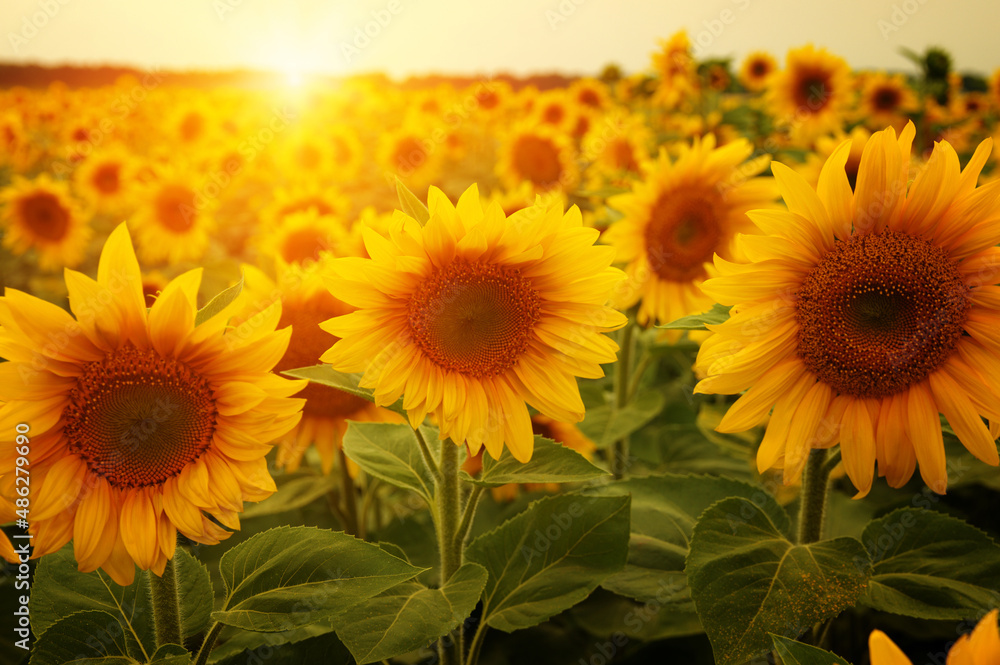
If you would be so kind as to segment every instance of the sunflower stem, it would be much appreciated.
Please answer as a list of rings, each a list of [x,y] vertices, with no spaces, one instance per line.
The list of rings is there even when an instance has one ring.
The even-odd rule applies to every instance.
[[[154,573],[149,572],[151,591],[156,642],[158,647],[168,644],[182,645],[179,601],[175,573],[174,562],[172,558],[167,560],[162,576],[158,576]]]
[[[472,525],[478,504],[484,492],[485,488],[481,486],[475,486],[467,500],[465,507],[463,511],[461,520],[456,533],[456,541],[460,552],[464,550],[464,544]]]
[[[210,653],[214,648],[216,642],[224,627],[223,624],[216,622],[212,626],[199,650],[195,660],[195,665],[206,665],[208,661]]]
[[[426,464],[434,477],[436,482],[440,483],[441,479],[441,470],[436,462],[422,433],[419,428],[415,428],[414,432],[423,457]]]
[[[812,449],[807,461],[802,484],[798,525],[798,544],[807,544],[815,542],[821,538],[829,483],[829,475],[833,468],[826,464],[827,458],[827,449]]]
[[[440,562],[440,579],[442,587],[461,565],[462,551],[462,542],[457,539],[460,510],[459,458],[459,447],[448,438],[441,440],[440,464],[436,487],[436,521]],[[457,635],[453,633],[439,639],[439,651],[442,665],[460,665],[462,656]]]
[[[615,414],[628,405],[630,394],[630,380],[629,382],[634,326],[631,317],[622,332],[619,357],[615,367]],[[629,436],[627,435],[614,442],[611,451],[610,469],[615,479],[622,479],[627,472],[629,456]]]

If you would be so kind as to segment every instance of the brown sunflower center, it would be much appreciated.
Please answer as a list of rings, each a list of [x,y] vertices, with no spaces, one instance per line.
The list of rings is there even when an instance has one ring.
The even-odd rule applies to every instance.
[[[816,69],[817,70],[807,70],[800,73],[796,80],[793,91],[795,104],[803,110],[815,113],[820,111],[830,102],[831,92],[830,73],[825,71]]]
[[[566,116],[566,108],[560,104],[550,104],[545,107],[542,113],[542,118],[545,123],[557,125],[560,124]]]
[[[760,78],[769,73],[770,68],[766,62],[758,60],[753,62],[750,67],[750,71],[753,77]]]
[[[178,234],[186,233],[192,228],[196,216],[195,201],[195,193],[187,186],[172,184],[162,188],[155,199],[155,208],[158,221],[165,229]]]
[[[37,192],[23,199],[20,205],[21,217],[30,229],[33,235],[43,240],[55,242],[63,239],[67,234],[70,224],[70,215],[68,210],[62,205],[57,196],[48,192]]]
[[[428,160],[428,154],[421,142],[414,137],[407,136],[399,140],[395,146],[392,155],[391,160],[394,166],[399,170],[404,172],[408,172],[418,168]]]
[[[98,167],[93,174],[92,182],[95,188],[100,192],[107,195],[114,194],[118,192],[120,188],[120,164],[114,163],[106,163]]]
[[[542,188],[548,188],[557,184],[562,172],[557,146],[550,140],[544,137],[529,134],[519,137],[515,142],[513,148],[513,165],[518,174],[523,178]]]
[[[440,367],[478,378],[500,374],[514,365],[527,347],[534,326],[540,315],[541,299],[529,281],[515,268],[457,260],[448,266],[433,273],[422,282],[411,298],[408,309],[408,318],[411,335],[427,357]]]
[[[141,351],[129,346],[109,354],[105,359],[88,365],[69,396],[70,402],[63,414],[69,450],[84,459],[92,471],[118,488],[142,487],[160,484],[179,473],[209,448],[216,426],[217,410],[213,393],[207,381],[181,362],[162,357],[152,350]]]
[[[970,305],[970,291],[945,251],[919,237],[887,229],[877,234],[856,236],[838,244],[806,277],[798,294],[796,317],[799,325],[798,352],[807,368],[838,392],[862,398],[879,398],[898,393],[927,377],[949,357],[963,332],[963,324]]]
[[[651,208],[649,221],[645,228],[645,244],[650,267],[664,281],[687,282],[705,275],[704,264],[712,259],[713,254],[718,248],[722,236],[720,204],[717,193],[692,189],[688,191],[672,191],[662,194]]]
[[[639,166],[635,156],[635,150],[628,140],[620,138],[612,143],[611,147],[614,165],[616,169],[629,171],[635,173],[639,173]]]
[[[311,210],[315,210],[317,214],[321,216],[332,215],[335,211],[333,206],[328,202],[317,196],[306,196],[295,200],[281,207],[277,214],[277,217],[279,221],[290,215]]]
[[[285,262],[292,264],[300,264],[309,261],[318,261],[322,251],[330,248],[329,238],[319,228],[305,227],[289,233],[285,238],[281,248],[281,255]]]
[[[884,87],[876,90],[872,98],[874,108],[879,111],[887,112],[895,110],[899,106],[901,96],[899,90],[889,87]]]
[[[320,323],[334,317],[349,313],[354,309],[324,291],[305,300],[287,299],[283,301],[281,318],[277,327],[292,326],[292,335],[287,351],[274,368],[275,372],[320,364],[320,356],[340,339],[319,328]],[[347,417],[364,409],[370,404],[366,400],[328,386],[310,382],[296,397],[307,399],[303,411],[309,415]]]
[[[600,108],[601,104],[601,98],[595,91],[588,89],[583,89],[578,96],[579,103],[590,108]]]

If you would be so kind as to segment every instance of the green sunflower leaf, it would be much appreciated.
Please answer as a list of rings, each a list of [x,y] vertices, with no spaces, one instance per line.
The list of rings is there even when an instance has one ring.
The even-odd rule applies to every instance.
[[[608,576],[621,570],[626,561],[629,526],[629,497],[601,497],[576,494],[563,494],[544,498],[531,504],[528,509],[472,542],[466,551],[466,560],[485,566],[489,574],[483,597],[483,619],[489,626],[509,632],[535,625],[583,600]]]
[[[176,644],[165,644],[157,649],[149,661],[149,665],[188,665],[192,662],[191,655],[184,647]]]
[[[426,205],[410,191],[402,181],[397,176],[396,181],[396,188],[400,203],[400,209],[405,213],[419,222],[421,226],[425,226],[430,217],[430,213]]]
[[[343,440],[344,453],[367,473],[396,486],[416,492],[430,504],[434,496],[434,479],[424,459],[413,430],[406,424],[350,422]],[[425,428],[424,435],[428,443],[437,441],[437,433]]]
[[[771,517],[779,509],[769,496],[760,502],[734,497],[717,502],[705,511],[694,528],[685,570],[692,598],[719,665],[737,665],[772,649],[770,633],[796,637],[817,622],[834,616],[857,603],[868,580],[870,563],[863,544],[854,538],[840,538],[803,545],[792,544],[787,536],[787,529]]]
[[[963,521],[939,512],[917,508],[903,508],[869,523],[862,536],[862,541],[873,563],[873,575],[861,602],[875,609],[918,618],[955,620],[972,617],[984,608],[994,607],[1000,594],[1000,547],[986,534]]]
[[[403,583],[349,610],[334,620],[338,635],[351,652],[359,665],[385,660],[423,647],[451,631],[468,617],[478,602],[487,578],[486,569],[474,563],[466,563],[454,573],[444,586],[438,589],[432,589],[415,582]]]
[[[631,531],[628,562],[623,570],[607,578],[601,586],[620,595],[643,602],[653,602],[677,612],[696,614],[684,570],[693,531],[700,515],[713,503],[729,497],[743,497],[763,510],[782,533],[788,532],[789,518],[762,487],[730,479],[701,475],[663,474],[615,482],[596,488],[592,492],[605,496],[631,495]],[[734,517],[733,525],[751,514],[746,509],[743,514]]]
[[[207,628],[211,620],[211,613],[214,601],[214,593],[208,568],[183,548],[179,547],[175,550],[174,564],[178,595],[180,603],[182,637],[187,638],[198,634]]]
[[[776,635],[771,635],[774,650],[781,659],[782,665],[851,665],[847,661],[825,650],[798,642],[794,640]]]
[[[236,284],[222,291],[215,296],[203,307],[197,311],[195,319],[195,326],[200,325],[220,313],[236,300],[243,290],[244,284],[244,277],[241,273],[240,279]]]
[[[484,453],[482,471],[477,479],[467,475],[462,477],[469,482],[488,487],[494,487],[510,483],[552,483],[583,482],[610,475],[593,464],[577,451],[544,437],[536,435],[534,439],[534,447],[531,459],[526,463],[518,462],[505,446],[499,460],[494,460],[488,453]]]
[[[310,504],[326,496],[341,484],[337,474],[328,475],[307,470],[293,474],[286,474],[275,478],[278,491],[271,496],[258,503],[248,505],[241,515],[241,520],[284,513]]]
[[[30,613],[33,632],[39,636],[44,635],[56,624],[72,612],[107,613],[118,625],[118,629],[108,628],[103,632],[123,635],[129,648],[123,653],[137,658],[154,652],[156,645],[148,574],[137,571],[133,584],[127,587],[119,586],[102,570],[86,573],[79,572],[71,544],[56,552],[41,558],[36,569],[30,596]]]
[[[309,627],[283,633],[253,633],[245,631],[237,631],[230,640],[213,650],[209,660],[210,665],[300,665],[304,663],[322,663],[326,665],[354,665],[354,659],[330,627],[325,628],[327,632],[306,637],[300,636]],[[291,635],[294,639],[287,639],[286,635]]]
[[[708,330],[707,325],[715,325],[723,323],[729,319],[729,313],[732,306],[724,306],[716,303],[710,310],[701,314],[686,316],[666,324],[660,325],[655,327],[662,329],[683,330]]]
[[[221,559],[220,572],[227,592],[222,611],[212,612],[212,619],[223,624],[260,632],[277,632],[290,630],[332,617],[422,572],[423,571],[375,546],[343,533],[306,527],[279,527],[258,534],[228,551]]]
[[[582,433],[593,441],[599,448],[607,448],[619,440],[639,430],[659,415],[666,405],[666,398],[662,390],[641,390],[630,403],[619,409],[610,404],[606,404],[587,410],[584,421],[580,423],[579,428]]]
[[[329,365],[324,364],[281,371],[284,375],[295,378],[306,379],[312,382],[332,387],[374,403],[373,391],[359,386],[362,373],[349,374],[336,371]],[[402,398],[392,405],[383,407],[405,416],[406,412],[402,407]]]
[[[70,614],[51,624],[45,632],[40,635],[31,647],[30,665],[64,665],[69,662],[75,665],[133,665],[148,660],[144,652],[134,653],[118,619],[110,613],[98,610],[88,610]]]

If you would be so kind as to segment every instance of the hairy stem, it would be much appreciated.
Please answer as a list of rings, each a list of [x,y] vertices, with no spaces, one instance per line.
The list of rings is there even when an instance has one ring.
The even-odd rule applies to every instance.
[[[829,476],[832,468],[826,464],[827,449],[813,449],[810,453],[807,461],[802,484],[798,525],[798,544],[806,544],[816,542],[821,538],[829,483]]]
[[[175,644],[182,645],[179,601],[175,573],[174,561],[171,557],[167,562],[161,577],[149,571],[156,641],[158,647],[168,644]]]

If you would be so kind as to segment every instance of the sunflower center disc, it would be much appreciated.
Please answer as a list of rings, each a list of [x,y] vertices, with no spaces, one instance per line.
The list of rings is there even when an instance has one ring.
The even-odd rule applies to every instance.
[[[178,185],[169,185],[158,194],[156,201],[156,209],[158,218],[163,227],[172,232],[179,234],[188,232],[193,225],[193,221],[196,213],[194,193],[186,187]]]
[[[27,221],[33,233],[37,236],[46,240],[55,241],[61,240],[65,235],[69,226],[69,215],[54,195],[42,191],[27,198],[22,203],[22,215]]]
[[[558,148],[547,138],[531,135],[527,135],[519,137],[513,147],[513,165],[518,174],[531,182],[536,186],[544,188],[556,186],[562,173],[562,169],[559,161]]]
[[[210,446],[215,429],[217,412],[212,391],[206,381],[180,362],[160,356],[152,350],[140,351],[131,346],[111,353],[103,360],[89,364],[70,395],[70,403],[63,413],[69,450],[86,460],[91,470],[118,488],[142,487],[161,484],[196,459]]]
[[[478,378],[500,374],[514,365],[528,345],[533,327],[540,315],[540,298],[528,280],[522,277],[516,268],[486,264],[455,261],[450,265],[431,274],[418,288],[409,302],[408,319],[412,337],[428,357],[440,367]]]
[[[684,192],[671,192],[661,196],[652,207],[649,221],[645,229],[645,241],[650,268],[664,281],[688,282],[705,276],[704,264],[710,261],[719,244],[722,235],[718,217],[717,195],[713,192],[698,193]]]
[[[943,250],[922,239],[908,234],[887,230],[877,234],[856,236],[840,243],[807,275],[798,294],[796,317],[799,325],[798,353],[808,369],[840,393],[862,398],[879,398],[902,392],[937,369],[951,354],[963,331],[962,327],[971,304],[970,293],[955,265]]]

